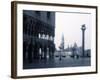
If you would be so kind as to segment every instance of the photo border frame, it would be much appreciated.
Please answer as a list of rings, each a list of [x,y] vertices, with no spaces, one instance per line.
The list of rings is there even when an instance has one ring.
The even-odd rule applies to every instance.
[[[80,5],[66,4],[51,3],[47,3],[37,2],[33,2],[19,1],[12,1],[11,4],[11,77],[14,78],[30,78],[34,77],[32,78],[39,77],[45,77],[56,76],[60,76],[73,75],[88,74],[93,74],[98,72],[98,64],[97,66],[98,62],[98,57],[97,59],[98,55],[97,53],[98,47],[97,48],[98,41],[98,31],[97,33],[98,29],[98,17],[97,19],[98,15],[98,7],[96,6]],[[61,74],[57,74],[43,75],[37,75],[23,76],[17,76],[17,5],[20,4],[27,4],[31,5],[29,4],[38,5],[44,5],[49,6],[47,5],[54,6],[69,7],[84,8],[96,9],[96,16],[95,14],[96,18],[96,66],[95,64],[96,68],[96,71],[88,72],[73,73],[67,73]]]

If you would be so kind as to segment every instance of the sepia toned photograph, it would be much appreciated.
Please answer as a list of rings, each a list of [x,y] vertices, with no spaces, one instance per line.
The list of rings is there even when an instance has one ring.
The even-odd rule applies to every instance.
[[[26,78],[43,77],[58,76],[69,75],[90,74],[96,74],[97,72],[97,21],[97,6],[82,5],[66,4],[43,3],[37,2],[14,1],[13,2],[12,0],[11,7],[11,77],[14,78]]]

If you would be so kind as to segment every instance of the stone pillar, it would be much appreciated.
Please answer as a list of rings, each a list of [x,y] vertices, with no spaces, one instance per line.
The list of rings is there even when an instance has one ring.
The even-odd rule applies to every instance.
[[[85,32],[86,28],[84,23],[81,28],[82,32],[82,55],[84,58],[85,54]]]

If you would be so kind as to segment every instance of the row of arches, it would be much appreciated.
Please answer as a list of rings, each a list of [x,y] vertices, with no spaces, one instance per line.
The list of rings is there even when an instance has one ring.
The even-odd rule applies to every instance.
[[[53,59],[54,58],[55,46],[53,42],[45,40],[46,41],[42,40],[44,41],[40,40],[36,41],[31,40],[29,43],[26,41],[23,42],[23,60],[24,58],[23,62],[24,61],[28,60],[26,61],[31,62],[35,60],[48,59]]]

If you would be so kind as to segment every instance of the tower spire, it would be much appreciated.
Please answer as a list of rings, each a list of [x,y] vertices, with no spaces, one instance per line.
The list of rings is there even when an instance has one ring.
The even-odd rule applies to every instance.
[[[62,40],[61,45],[62,43],[62,48],[64,51],[64,34],[62,32]]]
[[[64,50],[64,34],[62,34],[61,43],[59,47],[61,50]]]

